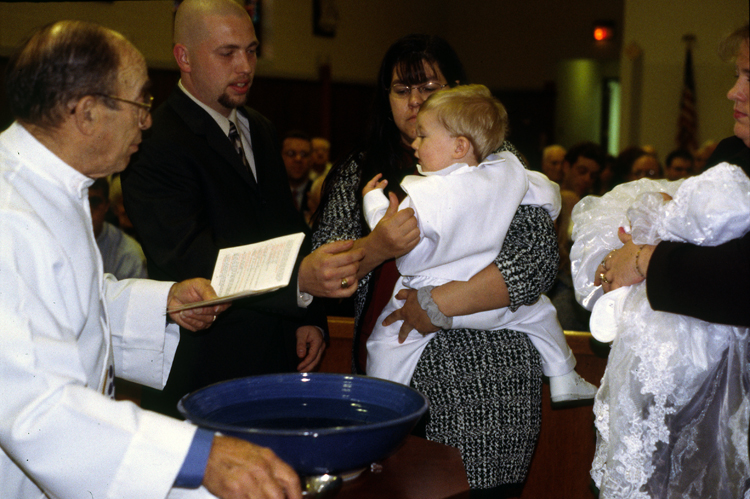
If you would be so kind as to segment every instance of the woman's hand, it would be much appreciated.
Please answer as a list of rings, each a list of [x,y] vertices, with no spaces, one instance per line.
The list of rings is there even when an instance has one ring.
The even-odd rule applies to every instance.
[[[467,281],[452,281],[434,288],[431,293],[433,299],[439,310],[448,317],[453,317],[472,314],[484,311],[508,307],[509,303],[508,289],[503,277],[495,264],[491,264]],[[418,303],[416,290],[404,289],[397,294],[396,298],[404,301],[403,307],[390,314],[382,324],[386,326],[400,320],[404,321],[400,329],[399,342],[403,342],[411,330],[415,329],[422,335],[437,331],[438,327],[433,325],[427,314]]]
[[[399,343],[403,343],[411,331],[415,328],[420,334],[425,335],[436,331],[440,329],[433,325],[426,312],[421,308],[417,298],[417,290],[411,289],[402,289],[396,294],[396,299],[405,301],[402,308],[396,310],[387,317],[383,322],[383,326],[388,326],[398,321],[403,321],[399,331]]]
[[[597,286],[601,285],[605,293],[625,286],[629,286],[643,281],[647,273],[648,265],[655,246],[651,245],[636,246],[632,241],[632,236],[621,227],[618,231],[618,236],[623,245],[620,249],[611,251],[597,268],[594,282]]]
[[[408,208],[398,211],[399,201],[394,193],[389,193],[389,207],[382,219],[368,237],[372,238],[371,247],[377,252],[385,256],[382,261],[402,256],[412,250],[419,241],[419,229],[413,208]]]

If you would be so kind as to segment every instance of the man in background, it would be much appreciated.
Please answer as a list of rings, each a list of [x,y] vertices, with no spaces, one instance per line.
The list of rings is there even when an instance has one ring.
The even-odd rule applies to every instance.
[[[566,152],[566,151],[561,145],[551,145],[544,148],[542,158],[542,172],[552,181],[561,184],[563,180],[563,164]]]
[[[309,135],[301,131],[291,131],[287,133],[282,142],[281,151],[283,161],[287,175],[295,206],[297,210],[306,215],[307,211],[307,195],[310,189],[312,182],[309,178],[309,174],[312,166],[312,143]]]
[[[309,176],[311,181],[315,181],[318,178],[326,175],[332,166],[330,159],[330,142],[326,139],[322,137],[314,137],[312,140],[312,167]]]
[[[694,168],[695,167],[693,155],[689,151],[682,149],[677,149],[668,155],[665,162],[665,178],[672,181],[688,177],[693,174]]]
[[[558,318],[564,330],[588,331],[588,312],[576,302],[572,282],[569,254],[572,244],[571,238],[572,232],[571,215],[574,206],[585,196],[591,194],[598,183],[599,176],[605,165],[606,155],[603,149],[597,144],[590,142],[582,142],[571,147],[565,155],[563,163],[563,177],[561,188],[562,210],[556,222],[560,255],[560,268],[555,285],[548,294],[558,313]]]
[[[109,194],[109,182],[107,178],[97,178],[90,187],[88,196],[96,242],[101,254],[104,272],[112,274],[119,280],[131,278],[146,278],[147,276],[145,256],[139,243],[119,228],[106,221],[106,217],[110,207]]]

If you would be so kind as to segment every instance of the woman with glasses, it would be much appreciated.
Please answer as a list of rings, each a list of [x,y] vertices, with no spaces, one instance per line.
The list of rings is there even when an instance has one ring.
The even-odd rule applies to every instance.
[[[404,327],[425,333],[439,331],[422,353],[410,384],[430,398],[431,406],[422,431],[428,439],[460,448],[473,497],[501,497],[524,481],[541,425],[541,359],[526,335],[516,331],[440,330],[436,325],[453,316],[506,307],[516,310],[521,305],[534,303],[554,282],[559,261],[553,222],[543,208],[522,205],[516,213],[497,261],[467,282],[453,282],[434,289],[425,306],[430,315],[418,303],[416,290],[402,291],[406,306],[392,318],[404,321]],[[358,373],[365,373],[366,341],[399,276],[393,259],[410,251],[418,243],[419,231],[412,210],[396,211],[403,176],[417,172],[411,142],[416,138],[416,115],[423,102],[435,91],[467,81],[457,54],[442,38],[424,35],[409,35],[395,42],[386,53],[379,72],[374,106],[364,144],[335,166],[328,175],[316,219],[313,243],[316,247],[334,240],[357,239],[356,245],[366,248],[366,257],[360,264],[359,287],[355,295],[355,328],[353,370]],[[387,180],[391,206],[382,221],[370,233],[363,218],[361,193],[365,183],[379,172]],[[521,156],[506,141],[502,149]]]

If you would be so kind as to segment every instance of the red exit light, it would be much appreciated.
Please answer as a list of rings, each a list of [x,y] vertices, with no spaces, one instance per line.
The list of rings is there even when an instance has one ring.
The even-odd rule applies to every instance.
[[[612,26],[604,25],[595,25],[593,33],[594,39],[597,41],[604,41],[612,39],[614,35],[614,29]]]

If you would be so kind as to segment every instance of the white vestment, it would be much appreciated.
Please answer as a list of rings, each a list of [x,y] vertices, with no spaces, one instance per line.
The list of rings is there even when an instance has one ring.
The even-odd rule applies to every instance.
[[[17,122],[0,135],[0,335],[0,497],[18,499],[49,498],[163,499],[167,496],[192,441],[195,426],[144,410],[129,401],[117,402],[102,394],[113,381],[112,364],[119,377],[160,389],[165,384],[180,335],[177,325],[166,327],[165,312],[168,293],[172,283],[141,280],[118,281],[102,271],[102,261],[94,238],[87,191],[93,180],[73,169],[48,150]]]

